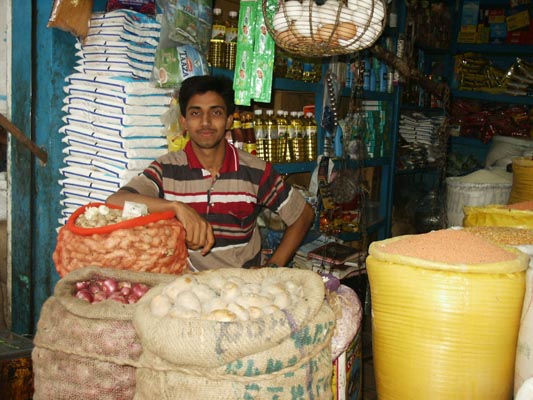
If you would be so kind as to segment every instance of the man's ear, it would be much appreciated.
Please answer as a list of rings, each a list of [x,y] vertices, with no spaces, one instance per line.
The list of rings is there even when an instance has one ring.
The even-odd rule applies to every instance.
[[[231,115],[228,115],[226,122],[226,130],[229,130],[231,128],[233,121],[233,114],[229,114]]]
[[[182,115],[180,113],[179,119],[179,123],[182,128],[182,129],[186,130],[186,118]]]

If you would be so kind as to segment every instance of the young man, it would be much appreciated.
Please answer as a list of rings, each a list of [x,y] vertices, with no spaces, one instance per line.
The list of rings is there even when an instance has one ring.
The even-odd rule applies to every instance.
[[[226,132],[232,126],[234,107],[234,94],[231,81],[221,77],[197,76],[186,79],[179,90],[180,120],[181,126],[188,132],[190,139],[184,150],[165,154],[154,161],[140,174],[107,199],[108,203],[122,206],[126,200],[146,204],[149,212],[174,211],[177,219],[184,225],[191,263],[200,270],[228,267],[260,267],[261,238],[256,220],[262,208],[266,207],[279,214],[287,226],[280,244],[270,259],[268,266],[285,266],[290,260],[313,222],[314,212],[299,192],[284,182],[271,164],[232,146],[225,140]]]

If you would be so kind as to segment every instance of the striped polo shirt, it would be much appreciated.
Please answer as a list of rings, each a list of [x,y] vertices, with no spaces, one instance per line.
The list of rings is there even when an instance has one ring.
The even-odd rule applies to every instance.
[[[264,161],[227,143],[224,162],[217,177],[213,177],[208,170],[204,169],[193,151],[190,141],[182,151],[168,153],[156,159],[138,176],[125,185],[123,189],[149,196],[186,203],[193,208],[212,225],[216,242],[214,247],[208,255],[202,256],[200,251],[189,250],[189,256],[193,265],[199,270],[220,268],[250,266],[246,263],[258,264],[257,257],[261,249],[261,239],[256,220],[263,207],[279,214],[280,218],[289,226],[301,215],[305,205],[305,200],[302,195],[283,180],[270,163]]]

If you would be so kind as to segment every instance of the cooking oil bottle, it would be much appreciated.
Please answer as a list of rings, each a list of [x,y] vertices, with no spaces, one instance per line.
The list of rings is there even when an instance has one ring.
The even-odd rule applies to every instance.
[[[243,149],[249,153],[257,156],[257,148],[254,129],[254,115],[250,112],[244,113],[244,118],[242,124],[243,133],[244,137],[244,142]]]
[[[317,124],[313,112],[309,112],[305,115],[304,124],[304,138],[303,136],[305,159],[308,161],[315,161],[317,158]]]
[[[213,8],[213,21],[208,56],[208,61],[212,67],[221,68],[225,67],[225,38],[226,26],[222,18],[222,10],[219,8]]]
[[[305,161],[305,158],[303,142],[303,124],[301,119],[298,115],[298,111],[290,111],[290,124],[292,127],[292,137],[289,138],[289,142],[290,160],[293,162],[298,162]]]
[[[240,113],[238,110],[235,110],[233,117],[233,122],[231,128],[231,133],[233,144],[233,146],[239,149],[243,149],[244,141],[244,137],[242,127],[242,123]]]
[[[279,163],[290,161],[289,153],[288,138],[288,124],[287,119],[285,116],[285,111],[279,108],[276,112],[275,122],[277,126],[278,136],[278,149],[277,158]]]
[[[278,127],[275,120],[274,115],[274,110],[268,109],[266,112],[266,117],[264,121],[265,131],[265,152],[267,161],[276,162],[274,163],[280,162],[278,155],[279,142]]]
[[[257,150],[257,156],[262,159],[266,161],[271,161],[267,159],[267,155],[265,151],[265,124],[263,118],[263,110],[261,109],[254,110],[253,129],[255,137]]]
[[[234,70],[235,66],[236,52],[237,47],[238,25],[238,12],[233,10],[229,11],[228,18],[226,22],[225,37],[225,68],[230,70]]]

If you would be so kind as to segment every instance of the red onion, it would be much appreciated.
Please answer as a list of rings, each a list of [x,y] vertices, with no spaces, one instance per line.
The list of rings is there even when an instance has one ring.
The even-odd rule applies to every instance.
[[[134,293],[131,293],[131,294],[127,296],[127,300],[128,304],[132,304],[136,303],[139,299]]]
[[[112,278],[107,278],[102,281],[102,285],[103,289],[108,295],[113,293],[116,292],[118,288],[118,284],[116,280]]]
[[[97,303],[102,301],[106,299],[107,297],[106,293],[104,291],[100,291],[95,293],[94,292],[93,303]]]
[[[132,285],[132,293],[136,295],[138,299],[142,297],[149,289],[150,288],[146,285],[142,283],[136,283]]]
[[[127,287],[127,288],[131,288],[132,285],[131,282],[127,281],[121,281],[118,283],[118,287],[122,289],[122,288]]]
[[[119,292],[114,292],[109,295],[108,299],[114,300],[124,304],[128,304],[128,300]]]
[[[84,289],[89,287],[90,281],[78,281],[80,282],[76,282],[75,285],[76,290],[79,290]]]
[[[129,296],[132,291],[131,287],[125,286],[124,286],[120,289],[120,293],[124,296],[126,297]]]
[[[93,296],[91,292],[87,289],[86,288],[82,288],[76,292],[75,296],[80,299],[88,302],[91,303],[93,302]]]
[[[109,299],[125,304],[131,304],[136,303],[149,289],[148,285],[141,283],[133,283],[126,281],[117,281],[115,278],[95,276],[91,280],[79,281],[74,284],[75,288],[74,295],[81,299],[93,303],[97,303]]]
[[[99,281],[94,281],[90,283],[88,287],[89,291],[94,294],[99,292],[102,291],[102,287],[101,286],[98,282]]]

